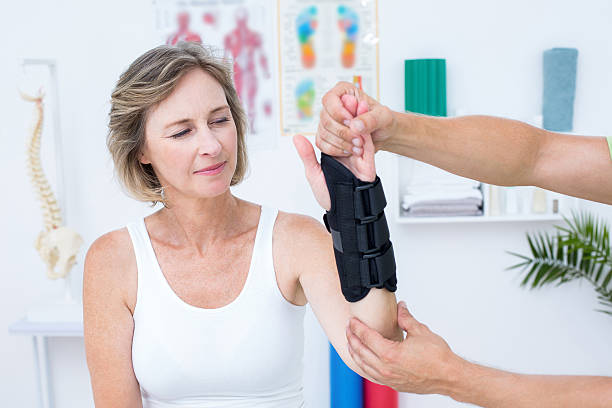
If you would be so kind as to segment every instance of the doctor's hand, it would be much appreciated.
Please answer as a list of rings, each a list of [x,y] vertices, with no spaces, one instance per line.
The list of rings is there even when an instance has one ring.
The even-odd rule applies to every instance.
[[[321,166],[316,157],[313,146],[308,139],[301,135],[296,135],[293,139],[294,144],[299,155],[304,165],[306,177],[319,204],[327,211],[331,209],[331,202],[329,193]],[[347,157],[334,157],[346,167],[359,179],[366,182],[371,182],[375,180],[376,176],[375,161],[374,162],[375,149],[370,134],[361,134],[363,155],[350,155]],[[354,95],[343,95],[340,100],[343,104],[343,108],[353,116],[360,115],[368,111],[368,104],[363,100],[359,101]]]
[[[429,330],[427,326],[420,323],[411,315],[403,302],[398,303],[398,324],[406,333],[405,339],[400,342],[389,340],[380,335],[377,331],[371,329],[356,318],[351,319],[346,331],[349,347],[349,351],[354,361],[365,373],[378,382],[391,387],[398,391],[421,394],[439,393],[444,394],[448,379],[451,378],[456,368],[463,360],[452,352],[447,343],[439,336]]]
[[[320,121],[316,139],[316,145],[323,152],[330,155],[340,157],[348,157],[352,155],[362,155],[364,148],[364,141],[360,134],[370,134],[376,151],[380,150],[383,144],[389,142],[391,138],[397,131],[397,124],[392,111],[372,98],[349,82],[339,82],[322,97],[323,108],[320,113]],[[346,94],[360,101],[365,101],[369,108],[366,112],[360,112],[356,114],[345,106],[343,99]]]

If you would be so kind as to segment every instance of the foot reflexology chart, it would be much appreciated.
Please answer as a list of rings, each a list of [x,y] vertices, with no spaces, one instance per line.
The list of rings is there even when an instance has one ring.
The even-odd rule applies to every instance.
[[[377,2],[373,0],[356,0],[340,1],[318,0],[305,1],[301,0],[278,0],[278,25],[281,133],[285,135],[298,133],[307,134],[315,134],[318,121],[321,97],[339,81],[353,82],[354,77],[360,77],[363,89],[368,94],[378,96],[378,63]]]

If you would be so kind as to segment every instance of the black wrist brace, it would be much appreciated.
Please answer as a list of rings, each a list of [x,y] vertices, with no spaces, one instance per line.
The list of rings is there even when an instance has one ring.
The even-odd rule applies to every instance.
[[[332,235],[335,257],[343,295],[350,302],[355,302],[364,298],[372,287],[379,288],[383,287],[392,292],[397,289],[396,266],[387,223],[384,212],[386,200],[379,176],[371,183],[364,182],[355,177],[349,169],[329,155],[321,153],[321,164],[331,199],[331,208],[324,216],[325,226]]]

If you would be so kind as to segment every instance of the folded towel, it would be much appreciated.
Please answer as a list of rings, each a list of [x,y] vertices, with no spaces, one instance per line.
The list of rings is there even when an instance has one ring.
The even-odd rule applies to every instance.
[[[402,215],[408,217],[425,217],[429,216],[433,217],[450,216],[476,216],[483,215],[483,210],[477,207],[447,206],[423,206],[421,207],[412,207],[406,211],[402,211]]]
[[[444,194],[449,193],[454,194],[464,192],[480,191],[480,185],[470,186],[466,185],[448,184],[438,183],[434,184],[430,183],[426,185],[417,185],[411,184],[405,187],[405,192],[408,194],[426,194],[437,193]]]
[[[480,186],[480,182],[450,173],[428,164],[420,162],[413,162],[409,177],[406,181],[410,187],[416,188],[437,185],[448,187],[453,186],[461,186],[469,188],[476,188]]]
[[[426,194],[407,194],[403,196],[401,206],[406,210],[411,207],[417,205],[457,204],[472,205],[477,207],[482,205],[483,201],[483,196],[481,191],[477,189],[469,189],[471,190],[448,191],[437,191]]]
[[[554,48],[545,51],[543,54],[543,105],[542,109],[543,117],[543,127],[548,130],[557,131],[571,131],[573,128],[573,116],[576,87],[576,77],[578,50],[574,48]]]

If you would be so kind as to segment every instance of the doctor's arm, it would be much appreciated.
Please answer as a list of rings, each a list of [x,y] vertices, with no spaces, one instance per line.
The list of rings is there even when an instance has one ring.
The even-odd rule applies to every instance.
[[[357,319],[352,319],[347,334],[352,358],[363,371],[376,381],[402,392],[446,395],[458,401],[493,408],[571,408],[575,407],[600,408],[612,406],[612,378],[599,376],[545,375],[528,375],[509,372],[484,366],[467,361],[454,353],[443,339],[413,317],[401,301],[397,309],[399,326],[407,333],[403,341],[392,341],[384,338]]]
[[[612,204],[612,163],[606,137],[572,135],[547,131],[516,120],[481,115],[445,118],[398,112],[392,110],[346,82],[340,82],[324,95],[317,138],[317,146],[325,153],[340,157],[362,154],[363,141],[359,133],[371,133],[377,151],[384,150],[424,162],[458,175],[495,185],[508,186],[531,185],[568,195],[604,203]],[[370,110],[356,116],[346,109],[342,100],[343,95],[356,95],[369,104]]]

